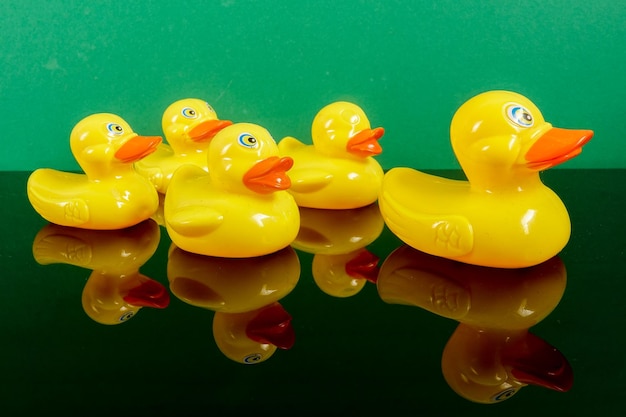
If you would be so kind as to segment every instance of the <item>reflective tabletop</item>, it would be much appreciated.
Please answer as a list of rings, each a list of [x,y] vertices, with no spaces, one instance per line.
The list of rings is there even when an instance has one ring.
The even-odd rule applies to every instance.
[[[561,254],[535,267],[508,270],[467,265],[427,255],[405,245],[385,225],[376,204],[355,210],[301,209],[301,230],[292,245],[270,255],[255,258],[229,259],[190,254],[173,245],[159,215],[138,225],[120,231],[91,231],[48,224],[30,206],[25,194],[28,172],[2,172],[2,278],[0,282],[1,332],[2,415],[186,415],[295,415],[318,413],[325,415],[560,415],[622,415],[624,379],[624,330],[621,292],[626,289],[624,199],[625,170],[559,170],[544,172],[541,179],[562,198],[571,216],[572,237]],[[431,171],[443,176],[460,177],[459,171]]]

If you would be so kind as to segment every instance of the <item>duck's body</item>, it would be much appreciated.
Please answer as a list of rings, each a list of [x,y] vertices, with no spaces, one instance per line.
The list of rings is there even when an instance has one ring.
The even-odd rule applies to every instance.
[[[108,230],[129,227],[149,218],[158,209],[158,195],[149,181],[134,171],[132,163],[152,152],[161,141],[161,137],[142,137],[132,132],[127,123],[117,116],[109,114],[98,114],[87,117],[77,124],[73,131],[70,139],[74,156],[85,173],[71,173],[44,168],[34,171],[28,179],[27,192],[30,203],[41,216],[50,222],[61,225],[90,229]],[[122,129],[111,134],[110,129]]]
[[[566,245],[570,235],[570,219],[564,204],[554,192],[541,183],[530,187],[493,194],[472,189],[469,181],[447,179],[406,168],[394,168],[385,177],[379,204],[387,225],[392,232],[408,245],[431,254],[471,264],[512,268],[536,265],[555,255]]]
[[[288,246],[296,237],[299,227],[299,211],[294,199],[284,190],[289,187],[289,179],[285,173],[291,166],[290,158],[279,158],[275,142],[266,130],[256,125],[241,123],[226,128],[213,139],[209,153],[209,173],[196,166],[186,165],[179,168],[174,175],[165,198],[164,213],[166,228],[173,242],[180,248],[189,252],[219,257],[248,257],[268,254]],[[252,140],[253,146],[241,145],[240,141],[243,136]]]
[[[185,164],[190,164],[201,167],[208,172],[207,161],[207,153],[210,141],[218,131],[233,123],[227,120],[220,120],[212,107],[202,100],[196,99],[183,99],[172,103],[165,111],[162,117],[162,127],[167,143],[162,143],[154,153],[135,163],[135,167],[138,173],[149,179],[160,193],[166,193],[171,178],[176,169]]]
[[[294,166],[290,173],[292,185],[289,190],[300,207],[331,209],[348,209],[366,206],[376,201],[383,176],[383,170],[377,161],[371,157],[383,151],[376,141],[385,133],[382,128],[371,129],[369,121],[361,108],[351,103],[337,102],[324,107],[316,116],[312,125],[313,145],[308,145],[292,137],[283,138],[279,144],[280,153],[294,159]]]
[[[468,180],[453,180],[428,174],[409,168],[393,168],[385,174],[379,199],[380,210],[389,229],[410,246],[427,253],[476,265],[507,268],[519,268],[538,264],[556,255],[568,242],[571,228],[569,216],[564,205],[558,196],[540,181],[539,170],[549,168],[578,154],[581,148],[592,136],[593,132],[557,129],[545,122],[538,109],[527,99],[515,93],[497,91],[482,94],[469,101],[459,109],[452,122],[451,133],[453,146]],[[514,117],[522,117],[518,113],[528,115],[527,126],[516,125]]]

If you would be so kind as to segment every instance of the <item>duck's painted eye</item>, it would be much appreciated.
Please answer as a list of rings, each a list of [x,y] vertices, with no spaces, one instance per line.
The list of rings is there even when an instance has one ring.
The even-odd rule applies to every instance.
[[[508,399],[517,393],[517,389],[513,388],[509,388],[493,396],[492,399],[495,401],[502,401]]]
[[[247,356],[243,358],[243,362],[247,364],[251,364],[259,362],[262,358],[262,355],[258,353],[252,353],[254,354],[247,355]]]
[[[533,118],[530,112],[524,107],[518,104],[512,104],[507,107],[506,113],[509,119],[514,123],[522,127],[530,127],[534,124]]]
[[[190,107],[184,107],[181,112],[183,116],[190,119],[194,119],[198,117],[196,110]]]
[[[249,148],[254,148],[258,146],[258,142],[256,138],[250,134],[248,133],[241,133],[238,139],[238,143],[243,146]]]
[[[119,319],[120,322],[123,322],[128,320],[134,316],[134,311],[128,311],[124,313]]]
[[[106,125],[107,131],[111,134],[116,135],[120,135],[124,133],[124,130],[122,126],[116,123],[109,123]]]

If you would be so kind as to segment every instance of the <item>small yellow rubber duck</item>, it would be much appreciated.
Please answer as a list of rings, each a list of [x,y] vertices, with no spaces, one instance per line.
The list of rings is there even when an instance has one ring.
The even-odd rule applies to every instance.
[[[589,130],[568,130],[556,128],[546,122],[538,108],[527,98],[519,94],[506,91],[490,91],[476,96],[462,105],[452,119],[450,133],[452,147],[468,181],[447,179],[404,167],[393,168],[385,174],[379,199],[380,210],[387,225],[394,234],[410,246],[431,254],[472,264],[506,268],[520,268],[538,264],[558,254],[569,240],[571,227],[568,212],[559,197],[541,182],[539,172],[575,157],[594,134]]]
[[[161,142],[161,137],[138,136],[120,116],[106,113],[99,113],[84,118],[73,129],[70,136],[71,151],[85,174],[65,172],[44,168],[35,170],[28,179],[27,192],[29,200],[34,209],[45,219],[56,224],[87,229],[98,229],[105,230],[126,228],[149,218],[158,209],[158,195],[152,184],[134,170],[133,163],[153,152]]]
[[[383,176],[382,166],[372,157],[381,153],[382,149],[378,142],[384,133],[383,127],[371,128],[370,122],[362,109],[353,103],[340,101],[329,104],[319,111],[312,122],[312,145],[307,145],[292,137],[285,137],[279,143],[279,149],[282,155],[294,158],[294,166],[290,174],[292,185],[289,191],[294,197],[298,205],[302,207],[329,209],[348,209],[366,206],[377,200]]]
[[[188,163],[200,166],[207,171],[207,152],[210,140],[222,129],[232,124],[230,120],[219,120],[215,111],[208,103],[202,100],[193,98],[187,98],[175,102],[168,106],[162,117],[162,127],[167,143],[162,143],[154,153],[135,163],[137,172],[149,179],[160,193],[166,193],[168,185],[175,170],[183,164]]]
[[[286,173],[293,165],[292,158],[279,156],[277,145],[268,131],[262,127],[251,123],[237,123],[223,129],[211,141],[208,154],[208,173],[198,166],[183,165],[174,173],[165,198],[164,209],[165,224],[171,240],[180,248],[189,252],[212,256],[241,258],[264,255],[277,251],[289,245],[297,235],[300,223],[299,210],[292,196],[286,192],[291,183]]]
[[[91,319],[101,324],[114,325],[126,322],[137,314],[144,307],[163,309],[167,307],[170,299],[167,289],[160,283],[140,273],[139,269],[151,258],[158,246],[160,238],[160,229],[157,223],[152,220],[147,220],[128,228],[116,230],[91,230],[48,224],[37,233],[33,243],[33,256],[38,263],[44,265],[59,263],[81,267],[92,271],[83,288],[82,295],[82,303],[84,311]]]

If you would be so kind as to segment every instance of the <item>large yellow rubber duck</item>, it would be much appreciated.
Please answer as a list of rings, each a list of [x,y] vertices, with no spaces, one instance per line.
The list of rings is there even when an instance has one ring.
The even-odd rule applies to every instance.
[[[539,110],[531,101],[519,94],[505,91],[490,91],[476,96],[461,106],[452,119],[450,131],[451,143],[458,160],[468,180],[454,180],[431,175],[406,167],[393,168],[384,175],[379,204],[385,223],[394,234],[410,246],[431,254],[472,264],[506,268],[519,268],[538,264],[558,254],[569,240],[571,227],[568,212],[559,197],[541,182],[539,172],[575,157],[594,134],[589,130],[568,130],[556,128],[546,122]]]
[[[381,299],[387,303],[416,306],[443,317],[457,320],[459,324],[447,343],[442,355],[442,373],[449,386],[464,399],[481,403],[496,403],[509,399],[522,388],[531,385],[559,391],[568,391],[573,385],[573,370],[563,354],[540,338],[529,332],[530,328],[546,318],[556,308],[564,293],[567,279],[565,266],[558,256],[530,268],[506,269],[470,265],[431,255],[403,245],[388,256],[381,266],[377,286]]]
[[[140,273],[140,268],[152,257],[158,246],[160,238],[160,229],[157,223],[152,220],[147,220],[131,227],[117,230],[89,230],[51,224],[44,226],[37,234],[33,243],[33,256],[38,263],[44,265],[61,263],[93,270],[83,287],[82,296],[83,311],[93,320],[102,324],[112,325],[124,323],[134,316],[144,307],[164,309],[169,303],[169,293],[162,284]]]
[[[341,101],[332,103],[321,109],[314,118],[311,129],[313,145],[307,145],[292,137],[285,137],[279,143],[279,148],[282,155],[291,156],[294,160],[294,166],[290,174],[292,185],[289,191],[294,197],[298,205],[302,207],[330,209],[348,209],[366,206],[376,201],[383,176],[383,169],[373,157],[383,151],[377,141],[384,135],[384,129],[380,127],[372,129],[369,121],[363,110],[355,104]]]
[[[44,168],[35,170],[28,179],[27,188],[28,197],[33,208],[45,219],[56,224],[87,229],[119,229],[129,227],[149,218],[158,209],[158,195],[152,184],[134,170],[133,163],[153,152],[161,142],[161,137],[138,136],[121,117],[112,114],[100,113],[83,118],[73,129],[70,136],[71,151],[85,174],[65,172]]]
[[[169,182],[175,170],[183,164],[188,163],[200,166],[207,171],[207,152],[210,140],[223,128],[232,124],[231,121],[219,119],[214,109],[205,101],[193,98],[187,98],[172,103],[165,111],[162,117],[162,128],[167,143],[162,143],[154,153],[135,163],[137,172],[149,179],[160,193],[166,193]]]
[[[290,157],[279,157],[277,145],[267,130],[258,125],[247,123],[238,123],[225,128],[218,133],[210,143],[208,159],[209,173],[196,166],[186,165],[179,168],[173,176],[165,198],[164,209],[165,224],[172,241],[180,248],[189,252],[211,256],[239,258],[265,255],[279,250],[289,245],[297,235],[300,223],[299,210],[292,196],[286,192],[290,185],[290,180],[286,173],[294,163]]]

